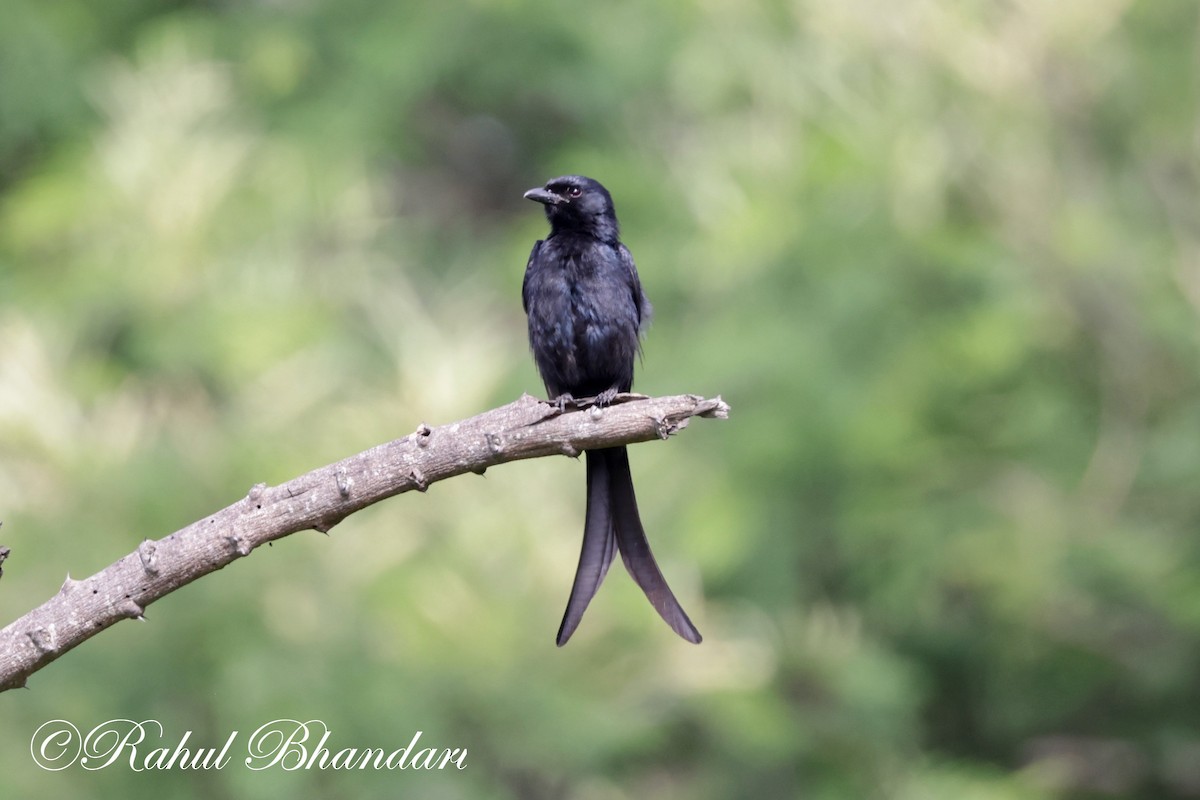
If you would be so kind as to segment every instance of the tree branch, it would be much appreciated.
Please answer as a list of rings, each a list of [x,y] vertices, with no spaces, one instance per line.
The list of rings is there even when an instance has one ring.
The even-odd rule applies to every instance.
[[[0,691],[24,686],[28,677],[82,642],[125,618],[143,619],[144,608],[165,595],[246,555],[265,543],[308,528],[326,532],[350,514],[386,498],[414,489],[424,492],[430,484],[468,472],[483,473],[488,467],[510,461],[560,454],[576,457],[581,451],[665,438],[686,426],[691,417],[726,418],[730,407],[721,400],[689,395],[658,397],[624,394],[604,409],[589,407],[585,401],[562,412],[553,405],[525,395],[513,403],[458,422],[432,428],[423,423],[412,434],[307,473],[278,486],[254,485],[244,499],[159,540],[145,539],[136,550],[88,578],[79,581],[68,576],[57,595],[0,630]]]

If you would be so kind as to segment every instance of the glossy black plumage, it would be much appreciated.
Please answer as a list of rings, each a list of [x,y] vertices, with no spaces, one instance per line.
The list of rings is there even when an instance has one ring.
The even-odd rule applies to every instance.
[[[563,176],[526,193],[524,197],[543,204],[552,230],[547,239],[535,243],[526,269],[522,291],[532,353],[550,398],[561,403],[573,398],[595,397],[599,405],[607,405],[617,393],[631,391],[634,365],[639,352],[641,332],[649,322],[651,307],[642,289],[631,253],[619,240],[619,227],[610,195],[600,183],[582,176]],[[573,587],[557,638],[559,647],[568,642],[619,550],[626,568],[664,620],[683,638],[696,644],[702,639],[669,588],[653,556],[640,521],[626,449],[619,447],[587,451],[587,506],[583,544]]]

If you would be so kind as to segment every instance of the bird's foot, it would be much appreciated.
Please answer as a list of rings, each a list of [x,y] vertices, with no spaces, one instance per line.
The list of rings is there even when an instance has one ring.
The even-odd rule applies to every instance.
[[[614,387],[606,390],[595,396],[593,402],[596,407],[603,408],[611,404],[619,393],[618,389]]]
[[[547,401],[549,405],[554,407],[559,414],[564,413],[569,409],[574,410],[581,410],[589,408],[601,409],[613,404],[620,396],[622,402],[627,400],[644,398],[647,396],[630,393],[622,393],[618,388],[610,388],[592,397],[576,398],[571,394],[565,392]]]

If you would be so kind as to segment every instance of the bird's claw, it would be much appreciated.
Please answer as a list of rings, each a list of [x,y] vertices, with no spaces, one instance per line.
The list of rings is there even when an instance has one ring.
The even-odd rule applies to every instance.
[[[618,388],[610,388],[592,397],[581,398],[577,399],[569,393],[563,393],[552,399],[547,401],[549,405],[553,406],[559,414],[565,413],[569,406],[572,410],[580,410],[591,407],[598,408],[604,408],[612,404],[620,393]]]
[[[568,405],[573,406],[577,405],[574,397],[569,393],[563,393],[548,402],[555,407],[560,415],[564,413]]]
[[[596,407],[603,408],[611,404],[619,393],[618,389],[614,387],[606,390],[595,396],[593,402]]]

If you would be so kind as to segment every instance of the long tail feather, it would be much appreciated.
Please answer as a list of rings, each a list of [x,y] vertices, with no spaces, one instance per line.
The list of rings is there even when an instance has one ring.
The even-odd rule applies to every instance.
[[[606,462],[608,488],[610,495],[609,508],[618,546],[626,568],[659,614],[676,633],[687,641],[698,644],[703,639],[674,596],[654,558],[640,520],[627,452],[625,446],[588,452],[588,456]]]
[[[610,509],[610,478],[607,460],[590,451],[586,454],[587,488],[587,502],[584,534],[579,563],[566,609],[556,639],[557,645],[561,647],[567,642],[579,624],[588,605],[601,584],[616,553],[617,546]]]

